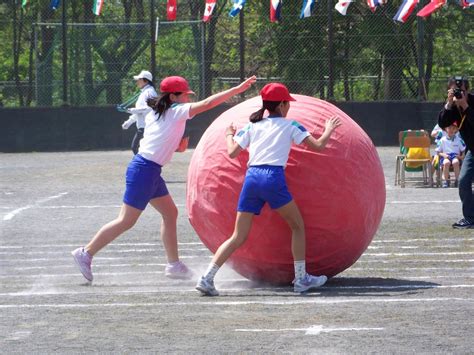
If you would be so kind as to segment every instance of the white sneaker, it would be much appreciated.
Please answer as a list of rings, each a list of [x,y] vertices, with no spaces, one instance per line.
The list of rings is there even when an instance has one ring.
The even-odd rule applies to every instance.
[[[192,278],[193,274],[193,272],[183,263],[184,262],[178,261],[174,263],[168,263],[165,268],[165,276],[172,279],[180,279],[187,280]]]
[[[92,256],[86,251],[85,251],[83,247],[80,247],[71,252],[72,255],[79,269],[82,274],[88,281],[92,282],[93,278],[91,268]]]
[[[195,288],[199,291],[204,295],[213,296],[217,296],[220,294],[219,293],[215,287],[214,284],[213,280],[209,280],[201,276]]]
[[[327,280],[327,277],[323,275],[321,276],[314,276],[307,273],[306,273],[305,277],[301,279],[294,281],[294,292],[300,293],[305,292],[311,289],[319,287],[325,284]]]

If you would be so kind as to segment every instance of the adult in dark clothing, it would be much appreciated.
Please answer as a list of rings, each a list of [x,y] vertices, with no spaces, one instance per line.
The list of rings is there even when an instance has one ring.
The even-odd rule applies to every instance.
[[[448,83],[448,90],[447,101],[444,107],[439,114],[438,123],[441,128],[445,128],[453,124],[457,125],[462,138],[466,144],[466,155],[463,162],[459,178],[459,193],[462,204],[463,218],[451,226],[457,229],[469,229],[474,228],[474,196],[472,187],[472,183],[474,179],[474,94],[468,93],[469,87],[469,83],[466,77],[455,77],[450,79]]]

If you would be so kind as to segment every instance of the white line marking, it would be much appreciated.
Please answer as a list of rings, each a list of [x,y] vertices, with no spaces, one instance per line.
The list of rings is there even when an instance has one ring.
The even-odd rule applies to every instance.
[[[35,206],[37,205],[31,207],[37,207],[43,209],[92,209],[101,208],[99,209],[106,208],[104,209],[111,208],[120,208],[123,206],[121,205],[75,205],[77,206],[71,205],[59,205],[53,206],[55,205],[41,206]],[[183,204],[176,204],[177,207],[184,207],[187,205]]]
[[[305,335],[318,335],[322,333],[338,332],[359,331],[381,331],[385,328],[362,328],[350,327],[344,328],[324,327],[321,325],[314,325],[307,328],[292,328],[270,329],[235,329],[236,332],[305,332]]]
[[[169,287],[165,288],[160,287],[155,289],[147,290],[111,290],[107,288],[91,290],[79,291],[46,290],[42,291],[24,291],[8,293],[0,293],[0,297],[21,297],[40,296],[63,295],[81,295],[86,294],[91,295],[100,295],[111,296],[109,295],[146,294],[165,293],[176,292],[187,293],[196,292],[195,288],[189,289],[177,288]],[[408,284],[409,285],[365,286],[325,286],[323,291],[354,290],[397,290],[420,289],[447,289],[470,288],[474,288],[474,285],[430,285],[420,284],[416,285]],[[239,293],[250,289],[255,292],[260,291],[275,292],[288,291],[289,293],[293,293],[290,287],[268,287],[264,288],[260,287],[252,287],[248,288],[219,288],[220,291],[225,292]]]
[[[77,242],[76,244],[42,244],[38,245],[18,246],[13,245],[11,246],[0,246],[0,249],[26,249],[49,248],[70,248],[68,247],[74,248],[78,246]],[[108,248],[116,246],[125,246],[129,247],[140,246],[157,246],[161,247],[164,245],[161,243],[112,243],[108,245]],[[178,242],[178,245],[198,245],[203,246],[203,242]]]
[[[383,240],[375,239],[371,242],[374,243],[398,243],[417,242],[421,241],[436,242],[459,242],[474,241],[474,238],[464,238],[461,236],[458,238],[426,238],[404,239],[391,239]]]
[[[85,303],[63,304],[53,303],[55,304],[6,304],[0,305],[0,309],[42,308],[102,308],[125,307],[135,308],[140,307],[159,307],[182,306],[232,306],[255,305],[290,306],[294,305],[315,304],[326,305],[356,303],[370,304],[379,303],[417,303],[438,302],[443,303],[447,302],[474,303],[474,299],[464,298],[382,298],[376,297],[368,298],[330,299],[314,298],[321,296],[317,295],[310,299],[299,299],[300,296],[295,294],[296,299],[291,301],[285,300],[281,301],[277,300],[259,301],[218,301],[172,302],[127,303],[114,303],[110,302],[104,303]],[[305,298],[312,297],[307,295]]]
[[[365,253],[361,255],[370,256],[435,256],[456,255],[474,255],[474,252],[423,252],[419,253]]]
[[[34,204],[25,206],[14,210],[3,217],[4,222],[5,221],[13,219],[16,215],[25,210],[36,207],[40,206],[42,204],[51,200],[59,198],[67,194],[68,194],[68,192],[64,192],[57,195],[52,196],[36,201]]]
[[[459,200],[436,200],[428,201],[430,200],[426,200],[422,201],[391,201],[386,203],[389,204],[436,204],[455,203],[461,203],[461,201]]]
[[[35,255],[39,254],[44,255],[56,255],[65,254],[67,251],[61,251],[56,251],[0,251],[0,255]],[[134,249],[119,249],[117,250],[109,249],[101,251],[101,253],[120,253],[118,254],[127,253],[139,253],[156,252],[157,250],[156,248],[152,249],[151,248],[143,249],[138,249],[132,248]],[[208,249],[204,247],[205,248],[180,249],[180,251],[208,251]]]

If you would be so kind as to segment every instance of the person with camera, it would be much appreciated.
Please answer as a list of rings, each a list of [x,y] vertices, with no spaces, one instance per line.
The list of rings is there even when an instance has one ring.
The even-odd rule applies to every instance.
[[[472,184],[474,177],[474,95],[468,92],[469,88],[469,83],[466,77],[460,76],[453,76],[448,83],[447,101],[444,107],[439,114],[438,121],[439,126],[443,129],[454,124],[458,127],[462,138],[466,145],[466,154],[461,169],[459,180],[459,194],[461,199],[463,216],[460,220],[451,226],[456,229],[474,229],[474,196],[472,188]]]

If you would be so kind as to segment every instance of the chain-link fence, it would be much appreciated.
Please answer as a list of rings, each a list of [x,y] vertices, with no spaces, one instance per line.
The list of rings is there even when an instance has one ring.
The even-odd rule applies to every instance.
[[[64,39],[62,22],[31,22],[30,45],[17,48],[22,59],[17,77],[4,75],[0,84],[0,97],[5,106],[112,105],[120,103],[137,91],[132,76],[144,69],[152,70],[158,79],[172,74],[186,77],[200,98],[239,82],[244,77],[254,74],[259,78],[256,88],[248,95],[254,95],[267,81],[281,81],[288,85],[292,92],[340,101],[421,100],[435,101],[444,99],[447,77],[459,73],[474,78],[474,12],[452,4],[425,20],[416,17],[416,10],[405,24],[392,21],[400,3],[391,2],[372,13],[365,3],[353,3],[345,17],[334,11],[334,0],[320,0],[312,17],[299,19],[300,4],[284,2],[282,23],[276,24],[268,21],[268,4],[248,4],[240,17],[230,18],[226,13],[229,7],[224,3],[209,23],[200,22],[200,15],[173,22],[161,20],[137,23],[116,21],[89,23],[67,23]],[[419,2],[419,10],[428,0]]]

